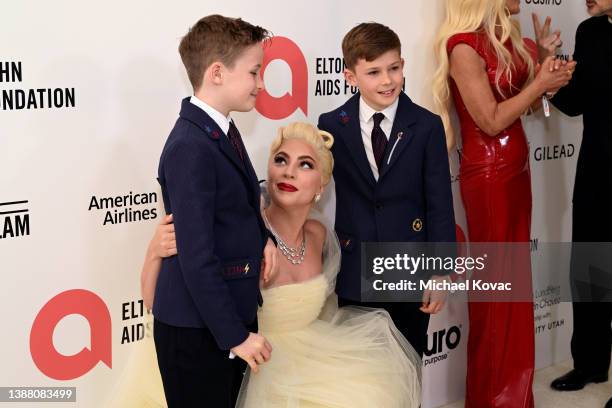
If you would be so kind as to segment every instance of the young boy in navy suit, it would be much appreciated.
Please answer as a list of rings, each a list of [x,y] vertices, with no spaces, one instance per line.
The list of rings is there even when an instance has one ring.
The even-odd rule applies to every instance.
[[[163,259],[154,298],[154,339],[168,407],[234,407],[246,362],[255,370],[270,357],[271,347],[263,337],[256,333],[256,310],[261,301],[259,277],[263,251],[265,267],[269,269],[274,261],[275,248],[261,218],[258,180],[238,131],[228,114],[233,111],[250,111],[254,106],[257,93],[264,88],[259,72],[263,58],[262,44],[268,37],[268,31],[244,21],[212,14],[199,20],[181,41],[179,51],[195,94],[183,100],[179,117],[164,146],[159,165],[159,178],[166,212],[173,214],[178,255]],[[241,359],[230,358],[230,351]]]
[[[346,65],[345,76],[348,83],[359,88],[359,92],[337,109],[320,116],[318,127],[334,135],[336,142],[332,148],[335,164],[333,173],[336,192],[336,213],[335,226],[342,248],[342,262],[336,287],[340,305],[357,305],[387,309],[398,328],[422,357],[425,349],[429,315],[440,311],[444,304],[445,293],[424,291],[422,303],[374,303],[361,301],[361,257],[360,248],[362,242],[403,242],[408,241],[455,242],[455,226],[448,159],[444,129],[439,117],[412,102],[402,91],[404,62],[401,56],[401,45],[397,34],[384,25],[376,23],[363,23],[350,30],[343,39],[342,48]]]

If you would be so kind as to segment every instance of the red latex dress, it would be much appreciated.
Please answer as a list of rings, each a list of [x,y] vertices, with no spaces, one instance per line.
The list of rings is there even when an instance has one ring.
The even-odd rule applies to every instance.
[[[493,137],[480,130],[468,112],[455,83],[451,80],[451,90],[461,127],[462,148],[460,170],[460,188],[466,215],[469,240],[473,242],[529,242],[532,200],[529,165],[529,146],[519,117],[511,125]],[[468,344],[466,407],[471,408],[506,407],[518,408],[534,406],[532,387],[534,371],[534,319],[532,302],[470,302],[468,307],[470,324]],[[489,83],[497,101],[501,102],[505,99],[496,86],[497,57],[485,33],[465,33],[452,36],[446,45],[449,55],[456,44],[463,43],[473,48],[485,62]],[[528,78],[527,65],[515,57],[515,68],[510,82],[507,76],[502,75],[499,86],[507,99],[518,94]],[[531,289],[531,271],[528,261],[526,268],[507,268],[502,272],[525,274],[524,279]],[[512,52],[512,45],[507,41],[506,48]],[[527,44],[532,51],[533,44]]]

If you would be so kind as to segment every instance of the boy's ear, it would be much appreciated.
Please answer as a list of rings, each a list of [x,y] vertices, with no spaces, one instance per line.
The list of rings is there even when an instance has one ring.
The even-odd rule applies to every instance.
[[[403,58],[401,58],[401,68],[403,72],[405,62]]]
[[[206,74],[211,82],[216,85],[220,85],[223,83],[224,69],[224,65],[220,62],[215,61],[211,64],[207,70]]]
[[[349,84],[350,85],[354,87],[357,86],[357,82],[355,73],[351,70],[347,68],[344,71],[344,76],[346,80]]]

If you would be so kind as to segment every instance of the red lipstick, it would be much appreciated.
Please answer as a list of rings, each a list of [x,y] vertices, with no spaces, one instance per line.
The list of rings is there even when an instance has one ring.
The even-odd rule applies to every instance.
[[[295,192],[299,190],[294,186],[290,184],[284,183],[278,183],[277,186],[279,190],[287,192]]]

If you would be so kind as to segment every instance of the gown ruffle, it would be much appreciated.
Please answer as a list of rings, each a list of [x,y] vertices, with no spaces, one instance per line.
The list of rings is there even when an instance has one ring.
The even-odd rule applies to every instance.
[[[420,403],[420,358],[393,324],[387,312],[381,309],[371,309],[351,307],[337,308],[333,301],[333,294],[327,302],[328,281],[321,275],[307,281],[275,287],[262,292],[265,306],[259,310],[260,333],[264,335],[273,347],[272,358],[261,367],[258,374],[246,373],[237,407],[244,408],[305,408],[324,407],[369,408],[373,407],[388,408],[394,407],[401,408],[418,407]]]

